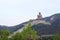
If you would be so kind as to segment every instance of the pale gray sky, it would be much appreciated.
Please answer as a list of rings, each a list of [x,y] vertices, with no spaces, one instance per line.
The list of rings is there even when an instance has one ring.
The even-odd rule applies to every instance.
[[[11,26],[16,25],[29,20],[30,19],[35,19],[37,14],[40,12],[42,13],[43,17],[46,17],[52,15],[56,13],[60,13],[60,0],[0,0],[0,25],[6,25]]]

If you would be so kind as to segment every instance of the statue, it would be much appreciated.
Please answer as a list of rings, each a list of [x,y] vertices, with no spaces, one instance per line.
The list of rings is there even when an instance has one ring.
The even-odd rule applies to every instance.
[[[42,16],[40,12],[39,11],[39,15],[37,15],[37,20],[42,20]]]

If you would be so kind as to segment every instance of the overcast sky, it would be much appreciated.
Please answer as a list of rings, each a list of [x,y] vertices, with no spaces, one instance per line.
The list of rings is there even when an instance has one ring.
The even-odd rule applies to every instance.
[[[40,11],[42,13],[43,17],[46,17],[52,15],[56,13],[60,13],[60,0],[0,0],[0,25],[4,25],[11,26],[16,25],[29,20],[32,19],[34,19],[38,16],[36,16]]]

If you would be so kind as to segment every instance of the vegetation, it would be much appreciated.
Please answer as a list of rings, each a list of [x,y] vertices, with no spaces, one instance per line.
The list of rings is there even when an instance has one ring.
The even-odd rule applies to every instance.
[[[34,29],[33,31],[31,27],[32,27],[31,23],[30,22],[22,31],[23,32],[17,32],[16,34],[11,37],[11,39],[8,38],[8,37],[10,33],[9,31],[5,30],[0,30],[0,40],[37,40],[37,36],[38,38],[37,33]],[[44,40],[60,40],[60,35],[56,35],[52,37],[48,37],[46,38],[47,37],[41,39]],[[41,26],[40,24],[39,26]],[[40,39],[39,38],[39,40],[40,40]]]
[[[54,36],[53,39],[54,40],[60,40],[60,34],[59,36],[58,34]]]
[[[31,29],[31,23],[29,23],[23,30],[20,34],[19,32],[15,34],[12,38],[12,40],[36,40],[37,38],[37,32]]]
[[[20,37],[22,37],[20,33],[16,33],[11,39],[12,40],[22,40],[22,38]]]
[[[8,37],[10,33],[8,32],[10,31],[4,30],[0,30],[0,40],[8,40]]]

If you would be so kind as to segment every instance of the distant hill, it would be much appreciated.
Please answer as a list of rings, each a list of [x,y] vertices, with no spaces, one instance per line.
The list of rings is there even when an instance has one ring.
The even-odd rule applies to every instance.
[[[43,20],[47,21],[45,22],[50,22],[52,24],[50,25],[41,24],[33,25],[32,28],[38,32],[39,32],[39,36],[41,34],[52,34],[59,33],[60,35],[60,13],[57,13],[49,17],[43,18]],[[1,26],[0,24],[0,30],[5,29],[9,30],[11,32],[17,31],[17,30],[22,28],[23,27],[30,22],[28,21],[26,22],[25,22],[21,24],[19,24],[15,26],[9,27],[5,26]],[[31,22],[35,20],[30,20]]]
[[[7,30],[11,32],[13,32],[25,26],[21,24],[18,25],[10,27],[6,26],[1,26],[0,24],[0,30]]]
[[[49,22],[52,23],[56,20],[56,22],[59,18],[60,21],[60,13],[57,13],[49,17],[43,18],[44,20]]]
[[[38,25],[33,25],[32,28],[33,29],[36,31],[37,31],[38,35],[49,35],[60,34],[60,26],[56,25],[57,26],[53,25],[49,25],[41,24],[36,24]]]
[[[34,25],[33,24],[32,29],[36,30],[38,33],[38,35],[51,35],[52,33],[52,35],[56,34],[60,34],[60,13],[56,14],[55,14],[49,17],[43,18],[44,20],[51,23],[51,25],[47,25],[43,24],[39,23],[41,24]]]

